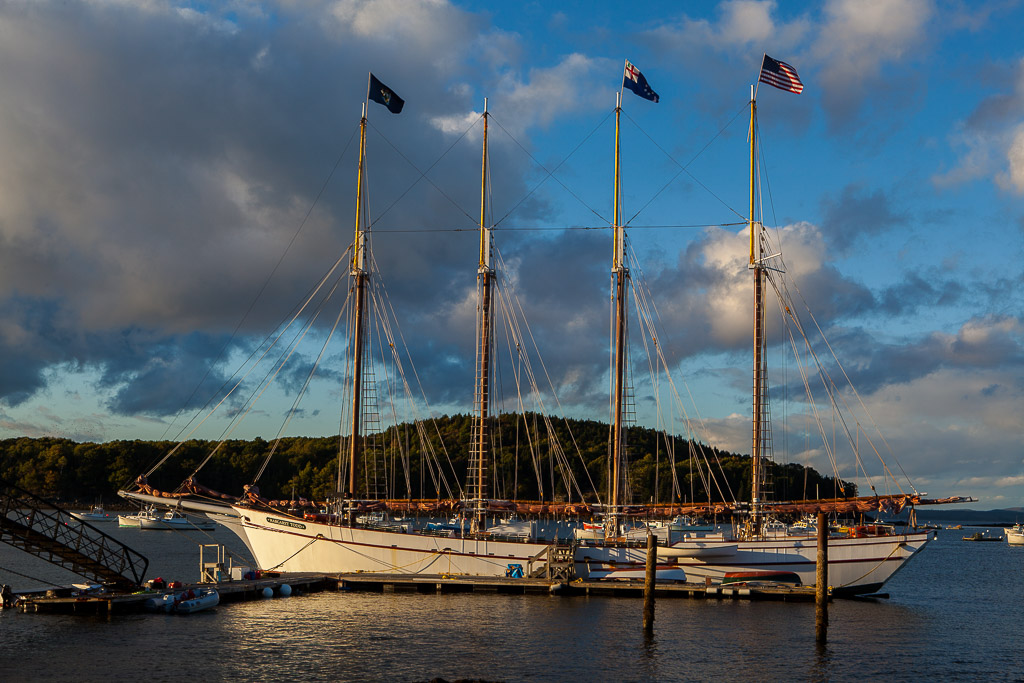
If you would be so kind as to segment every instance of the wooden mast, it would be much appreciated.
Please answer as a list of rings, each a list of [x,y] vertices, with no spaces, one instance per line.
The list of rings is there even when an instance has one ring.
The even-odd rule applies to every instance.
[[[487,102],[486,97],[484,102],[480,213],[480,245],[477,282],[479,297],[479,309],[477,351],[477,385],[475,390],[477,395],[473,450],[470,467],[475,468],[474,515],[471,524],[471,532],[484,531],[486,524],[486,469],[488,460],[490,440],[489,427],[490,359],[492,329],[491,294],[494,272],[491,266],[491,231],[486,222],[486,205],[488,154],[488,121]]]
[[[760,530],[761,482],[763,475],[762,469],[763,417],[763,397],[765,377],[763,352],[764,342],[764,318],[763,295],[764,275],[761,252],[760,225],[755,219],[756,143],[756,89],[751,86],[749,139],[750,145],[750,156],[749,218],[750,240],[749,268],[753,270],[754,282],[753,359],[752,451],[751,520],[752,532],[756,534]]]
[[[618,536],[618,523],[622,494],[620,487],[622,476],[621,470],[623,439],[623,413],[625,337],[626,320],[625,299],[629,274],[625,264],[624,229],[620,224],[620,131],[621,91],[616,97],[616,109],[613,218],[613,266],[612,271],[615,275],[614,368],[613,415],[609,494],[610,514],[605,517],[605,538],[610,539]]]
[[[355,512],[354,501],[356,490],[356,469],[360,448],[361,404],[365,287],[368,276],[366,269],[366,233],[362,220],[364,214],[363,207],[363,184],[365,180],[364,166],[365,154],[365,137],[367,118],[367,105],[364,101],[360,125],[360,136],[356,204],[355,233],[350,273],[354,292],[354,311],[352,337],[352,374],[351,435],[349,453],[349,474],[346,496],[349,500],[348,513],[348,524],[354,524]]]

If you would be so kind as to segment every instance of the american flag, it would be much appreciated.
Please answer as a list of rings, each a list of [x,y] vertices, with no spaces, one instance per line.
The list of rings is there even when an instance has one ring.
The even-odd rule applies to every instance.
[[[803,91],[803,85],[798,76],[796,71],[791,65],[773,59],[765,54],[760,74],[759,81],[780,89],[799,94]]]

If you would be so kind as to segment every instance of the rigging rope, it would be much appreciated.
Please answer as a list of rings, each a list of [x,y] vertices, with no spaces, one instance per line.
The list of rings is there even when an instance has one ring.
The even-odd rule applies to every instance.
[[[57,588],[61,588],[62,586],[53,582],[26,574],[17,571],[6,567],[0,567],[0,572],[10,573],[18,576]]]
[[[490,120],[494,123],[513,140],[520,149],[540,168],[548,174],[543,178],[499,220],[492,227],[496,227],[502,223],[524,202],[531,196],[550,178],[554,179],[557,183],[585,207],[605,223],[609,223],[606,217],[589,205],[554,175],[556,171],[583,146],[610,117],[613,112],[609,112],[601,122],[577,144],[577,146],[550,171],[541,163],[520,143],[518,139],[502,126],[500,122],[491,115]]]
[[[627,115],[626,116],[661,152],[681,169],[651,197],[624,225],[628,225],[675,181],[682,173],[686,173],[691,179],[730,211],[743,219],[741,214],[731,207],[721,198],[700,181],[691,173],[687,170],[714,142],[725,130],[733,124],[738,117],[746,111],[747,106],[743,105],[737,112],[685,165],[681,164],[668,152],[657,143],[637,122]]]
[[[426,175],[472,130],[480,119],[477,119],[423,172],[407,157],[380,131],[370,123],[370,125],[393,150],[415,170],[421,175],[411,184],[379,214],[375,222],[379,221],[411,191],[421,180],[425,180],[471,221],[475,223],[475,219]],[[366,223],[367,227],[371,227],[371,223]]]
[[[642,339],[646,349],[648,335],[651,339],[655,354],[648,353],[649,365],[654,373],[651,360],[652,356],[658,360],[658,366],[664,368],[666,379],[677,407],[681,413],[686,427],[691,453],[695,455],[694,434],[689,413],[676,385],[664,352],[663,345],[658,342],[659,336],[656,330],[663,329],[661,318],[635,253],[631,244],[627,243],[627,256],[630,263],[631,279],[633,283],[634,300],[638,319],[641,323]],[[711,464],[701,448],[701,454],[710,479],[705,478],[702,469],[698,469],[710,501],[713,483],[721,500],[731,499],[735,503],[736,498],[715,451],[715,459],[725,481],[728,499],[722,490],[717,478],[713,476]],[[686,381],[682,379],[704,438],[709,441],[708,430]]]

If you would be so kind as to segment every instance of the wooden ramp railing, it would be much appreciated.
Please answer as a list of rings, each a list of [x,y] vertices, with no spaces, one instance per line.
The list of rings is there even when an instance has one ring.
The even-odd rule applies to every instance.
[[[146,557],[96,528],[73,517],[70,513],[35,495],[0,479],[0,541],[11,545],[84,577],[119,588],[130,589],[142,584],[148,564]]]

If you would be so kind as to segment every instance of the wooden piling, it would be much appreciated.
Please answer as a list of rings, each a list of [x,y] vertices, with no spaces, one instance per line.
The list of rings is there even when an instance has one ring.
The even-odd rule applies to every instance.
[[[819,512],[817,520],[817,541],[815,611],[816,623],[815,627],[816,639],[819,643],[824,643],[827,639],[828,617],[828,541],[829,533],[828,524],[825,513]]]
[[[646,571],[644,589],[643,620],[643,626],[646,633],[653,633],[653,628],[655,605],[655,582],[657,561],[655,536],[648,529],[647,544]]]

